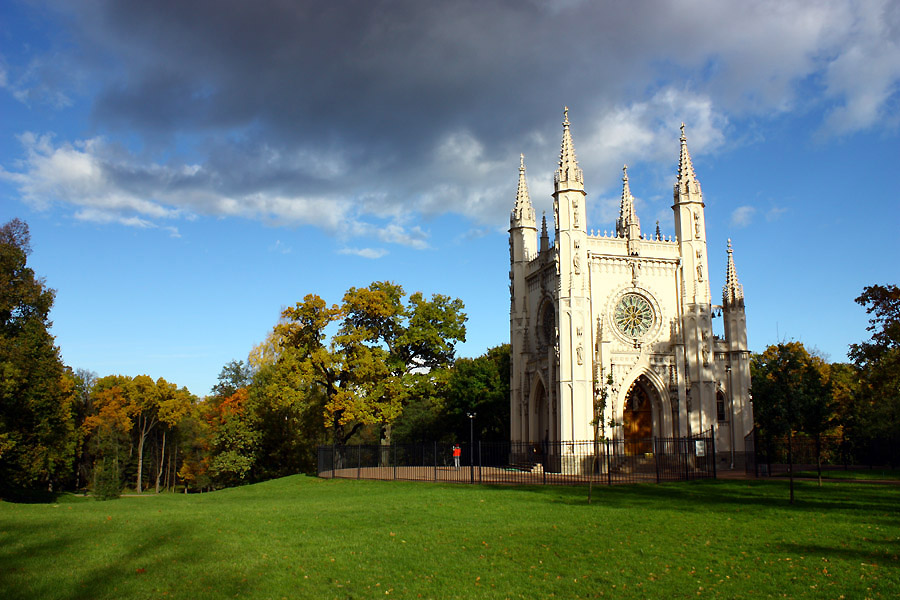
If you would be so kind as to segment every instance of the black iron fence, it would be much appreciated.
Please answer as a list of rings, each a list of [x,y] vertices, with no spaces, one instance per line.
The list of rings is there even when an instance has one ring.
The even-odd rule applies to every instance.
[[[757,477],[788,472],[789,463],[793,463],[795,471],[816,469],[819,460],[824,469],[872,468],[876,467],[893,466],[900,464],[900,447],[889,440],[881,439],[854,440],[839,436],[822,436],[818,442],[813,438],[803,434],[796,434],[790,438],[790,458],[788,436],[767,437],[759,435],[756,429],[745,437],[746,472]]]
[[[453,444],[435,442],[422,444],[324,446],[318,447],[318,476],[329,478],[380,479],[502,484],[602,484],[673,481],[716,477],[714,437],[708,432],[691,438],[652,438],[641,440],[615,440],[537,443],[481,442],[474,444],[460,444],[461,454],[458,467],[453,460]]]

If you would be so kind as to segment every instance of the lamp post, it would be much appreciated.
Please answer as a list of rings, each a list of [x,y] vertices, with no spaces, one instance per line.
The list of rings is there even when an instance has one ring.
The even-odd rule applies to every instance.
[[[473,411],[474,412],[467,412],[467,415],[470,420],[470,479],[471,483],[474,483],[474,418],[477,414]]]

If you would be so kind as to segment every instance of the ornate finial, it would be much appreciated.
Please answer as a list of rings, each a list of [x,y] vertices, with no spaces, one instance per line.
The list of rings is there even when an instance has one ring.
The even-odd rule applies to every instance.
[[[639,220],[636,215],[634,205],[634,199],[631,193],[627,173],[627,164],[623,166],[623,185],[619,218],[616,223],[617,236],[621,237],[625,237],[630,234],[636,238],[640,237]],[[636,225],[637,231],[629,231],[629,225]]]
[[[700,185],[696,178],[694,171],[690,154],[686,143],[685,128],[684,122],[681,125],[680,152],[678,168],[677,179],[675,186],[675,202],[679,203],[679,193],[692,193],[701,194]]]
[[[723,305],[727,307],[734,306],[743,306],[744,298],[742,285],[739,283],[733,258],[733,251],[730,237],[728,240],[727,253],[726,283],[723,289]]]
[[[554,177],[554,182],[558,185],[561,181],[566,181],[583,186],[583,172],[578,166],[569,125],[568,112],[567,105],[564,109],[563,136],[560,154],[559,168]]]
[[[534,210],[530,200],[527,184],[524,161],[524,154],[520,154],[519,178],[515,206],[512,212],[511,221],[524,226],[534,226]]]

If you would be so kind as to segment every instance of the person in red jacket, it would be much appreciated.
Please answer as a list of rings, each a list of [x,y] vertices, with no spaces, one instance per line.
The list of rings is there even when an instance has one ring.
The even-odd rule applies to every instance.
[[[458,444],[454,444],[452,451],[452,455],[455,469],[459,470],[460,466],[461,448]]]

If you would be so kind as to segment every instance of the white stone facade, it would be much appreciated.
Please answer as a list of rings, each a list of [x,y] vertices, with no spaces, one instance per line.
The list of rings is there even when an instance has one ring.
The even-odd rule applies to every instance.
[[[539,231],[526,183],[524,157],[520,166],[518,192],[510,223],[511,441],[532,443],[589,440],[596,434],[615,439],[679,438],[713,430],[720,469],[743,464],[744,438],[754,426],[749,394],[750,376],[743,291],[737,279],[730,242],[722,305],[711,304],[703,198],[682,130],[679,164],[674,191],[674,240],[641,231],[625,171],[619,220],[612,234],[592,235],[587,230],[583,173],[578,166],[566,110],[559,166],[554,178],[554,238],[551,244],[545,217]],[[713,335],[713,318],[723,318],[724,337]]]

